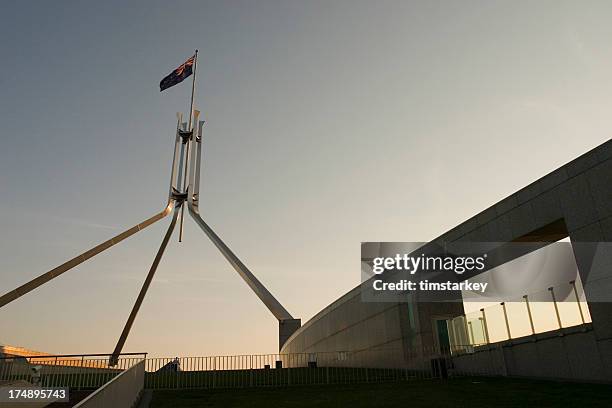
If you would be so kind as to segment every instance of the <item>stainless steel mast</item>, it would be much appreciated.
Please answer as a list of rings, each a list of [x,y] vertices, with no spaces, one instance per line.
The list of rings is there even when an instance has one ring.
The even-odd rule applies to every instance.
[[[293,317],[254,275],[202,218],[199,211],[199,190],[202,153],[201,153],[203,121],[198,121],[200,111],[193,110],[193,126],[188,127],[182,121],[182,115],[177,113],[177,124],[167,205],[161,212],[55,268],[7,293],[0,297],[0,307],[11,302],[131,236],[165,217],[174,210],[172,219],[117,343],[109,363],[115,365],[146,295],[176,225],[180,212],[184,210],[184,204],[186,200],[190,215],[252,290],[266,306],[279,322],[279,349],[290,336],[300,327],[301,321]],[[184,184],[189,176],[189,184]],[[196,133],[195,123],[199,125]]]

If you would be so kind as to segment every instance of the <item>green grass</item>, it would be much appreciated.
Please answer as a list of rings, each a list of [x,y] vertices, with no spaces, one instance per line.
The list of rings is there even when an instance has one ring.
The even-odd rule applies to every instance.
[[[152,408],[176,407],[255,407],[289,407],[293,408],[310,407],[458,407],[524,407],[528,406],[549,407],[604,407],[608,408],[612,406],[612,386],[603,384],[568,383],[547,381],[499,378],[459,378],[446,381],[426,380],[378,384],[339,385],[274,388],[259,388],[228,390],[159,390],[153,392]]]

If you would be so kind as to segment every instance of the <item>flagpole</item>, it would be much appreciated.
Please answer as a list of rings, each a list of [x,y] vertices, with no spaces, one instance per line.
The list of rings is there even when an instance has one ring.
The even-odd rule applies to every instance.
[[[196,79],[197,63],[197,59],[198,49],[195,50],[194,58],[193,77],[191,95],[190,109],[189,116],[188,131],[192,132],[192,138],[193,136],[192,122],[193,116],[194,99]],[[186,186],[187,179],[188,163],[190,143],[188,141],[186,149],[185,162],[184,172],[183,187],[186,193],[187,185]],[[183,232],[184,210],[185,206],[181,206],[181,212],[179,234],[179,242],[182,242]]]

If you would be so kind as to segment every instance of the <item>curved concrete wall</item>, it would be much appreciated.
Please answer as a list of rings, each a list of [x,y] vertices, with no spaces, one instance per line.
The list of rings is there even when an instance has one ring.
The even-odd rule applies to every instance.
[[[470,241],[479,242],[508,242],[520,240],[542,241],[548,239],[553,242],[568,234],[572,242],[593,242],[612,241],[612,141],[608,141],[471,218],[438,238],[436,242]],[[435,317],[450,317],[463,314],[462,303],[362,303],[358,286],[328,306],[307,322],[289,338],[282,348],[280,353],[301,353],[345,351],[364,352],[375,350],[388,350],[390,356],[386,362],[378,361],[375,365],[394,366],[400,364],[415,350],[436,347],[432,324]],[[612,303],[589,303],[595,336],[608,359],[606,366],[612,379]],[[595,274],[598,280],[597,287],[612,291],[612,264],[603,263]],[[574,251],[583,283],[588,283],[588,276],[582,276],[587,264],[592,268],[590,256]]]
[[[352,290],[324,309],[311,319],[303,326],[287,341],[280,353],[305,353],[339,351],[361,352],[363,356],[363,364],[367,363],[372,350],[383,350],[389,361],[385,361],[385,366],[393,365],[393,361],[402,356],[403,342],[415,339],[414,323],[410,305],[406,303],[362,303],[359,287]],[[377,365],[383,363],[378,360]]]

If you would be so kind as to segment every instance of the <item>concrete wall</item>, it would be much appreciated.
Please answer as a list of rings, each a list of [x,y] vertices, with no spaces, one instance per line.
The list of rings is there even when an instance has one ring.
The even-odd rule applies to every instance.
[[[105,408],[109,407],[118,408],[133,408],[138,404],[144,388],[145,370],[145,361],[143,360],[116,376],[111,380],[99,388],[75,406],[75,408]]]
[[[434,240],[440,242],[470,241],[475,242],[554,241],[569,235],[572,243],[612,241],[612,141],[608,141],[478,214]],[[321,311],[291,336],[282,348],[281,353],[348,350],[397,349],[406,355],[416,347],[427,348],[433,346],[432,316],[449,314],[460,315],[463,309],[457,303],[445,307],[440,304],[406,303],[360,303],[360,288],[357,287]],[[612,251],[608,251],[597,263],[593,264],[593,252],[578,250],[574,247],[575,256],[588,299],[597,297],[596,289],[604,293],[612,293]],[[603,376],[612,380],[612,303],[590,301],[589,306],[592,322],[591,336],[596,343],[602,363]]]
[[[305,353],[343,351],[362,351],[363,363],[370,366],[393,366],[398,362],[393,353],[400,353],[403,348],[402,342],[415,338],[414,328],[410,321],[410,305],[405,303],[365,303],[361,302],[359,287],[349,292],[320,312],[297,331],[288,341],[282,349],[280,353]],[[383,349],[387,360],[384,364],[371,351]]]
[[[605,356],[599,349],[597,340],[591,325],[587,324],[512,340],[488,346],[478,347],[473,353],[452,357],[453,369],[460,373],[479,373],[485,375],[499,375],[521,377],[532,377],[578,381],[609,382],[610,378],[606,376]]]
[[[606,379],[612,380],[612,303],[602,301],[602,294],[608,295],[612,293],[612,253],[609,243],[602,247],[603,253],[599,253],[595,263],[593,252],[579,244],[587,242],[612,242],[612,140],[605,143],[533,183],[463,223],[439,238],[443,241],[504,242],[523,240],[532,234],[535,240],[541,239],[537,232],[561,220],[573,244],[575,257],[584,287],[592,319],[593,337],[601,357]]]

